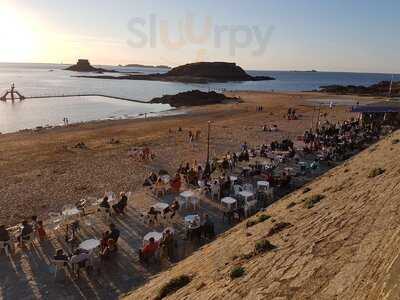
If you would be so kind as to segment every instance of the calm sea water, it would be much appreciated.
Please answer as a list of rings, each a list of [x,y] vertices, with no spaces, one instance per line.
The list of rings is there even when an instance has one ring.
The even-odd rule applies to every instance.
[[[248,71],[251,75],[268,75],[276,78],[278,80],[270,81],[214,84],[189,84],[147,81],[109,80],[74,78],[77,73],[62,70],[67,66],[62,65],[40,64],[12,64],[2,63],[0,67],[0,95],[14,82],[18,91],[27,96],[59,95],[66,94],[102,94],[129,98],[146,101],[165,94],[173,94],[193,89],[210,90],[225,90],[292,91],[317,90],[321,85],[338,84],[370,85],[383,80],[391,80],[391,74],[352,73],[318,72]],[[61,124],[64,117],[68,117],[71,123],[110,118],[121,118],[134,117],[144,113],[152,112],[157,113],[171,109],[170,105],[141,104],[96,97],[86,97],[82,98],[58,98],[27,100],[23,102],[7,103],[0,102],[0,132],[11,132],[38,126],[57,125]],[[112,67],[124,72],[161,73],[167,71],[162,69],[125,68]],[[400,80],[400,75],[396,75],[394,80]]]

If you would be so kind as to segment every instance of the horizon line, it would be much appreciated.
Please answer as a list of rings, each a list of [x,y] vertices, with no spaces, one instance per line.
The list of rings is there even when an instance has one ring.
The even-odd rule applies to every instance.
[[[393,72],[373,71],[375,72],[369,71],[346,71],[320,70],[317,68],[311,68],[306,70],[294,69],[274,69],[276,70],[268,69],[259,69],[247,68],[241,67],[245,70],[250,71],[255,71],[278,72],[310,72],[316,71],[316,73],[348,73],[369,74],[400,75],[400,72]],[[0,61],[0,64],[27,64],[50,65],[58,65],[62,66],[69,65],[73,65],[76,63],[67,63],[61,62],[63,63],[45,62],[12,62]],[[93,66],[119,67],[119,65],[105,64],[93,64]],[[133,64],[138,64],[147,65],[142,63],[130,63]],[[158,65],[148,65],[156,67]],[[240,64],[236,63],[236,65],[240,66]],[[126,66],[121,64],[123,68]],[[168,66],[172,68],[174,66]],[[212,60],[208,62],[213,62]],[[183,65],[185,64],[180,64]]]

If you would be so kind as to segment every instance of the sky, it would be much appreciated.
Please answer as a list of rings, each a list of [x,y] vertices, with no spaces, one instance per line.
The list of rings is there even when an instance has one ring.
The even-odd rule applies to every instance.
[[[112,0],[0,0],[0,62],[74,63],[78,58],[88,58],[92,64],[114,65],[135,63],[157,65],[161,64],[174,66],[195,61],[224,61],[235,62],[246,69],[259,70],[309,70],[399,73],[400,69],[398,30],[400,26],[400,19],[397,15],[400,10],[400,0],[241,0]]]

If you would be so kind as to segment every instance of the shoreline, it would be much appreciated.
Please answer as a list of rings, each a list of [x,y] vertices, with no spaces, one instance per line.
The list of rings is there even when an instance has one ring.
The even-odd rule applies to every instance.
[[[32,134],[46,131],[74,128],[87,125],[94,125],[108,123],[111,125],[115,122],[131,121],[144,119],[144,115],[147,115],[147,119],[156,119],[165,118],[184,115],[187,114],[189,115],[195,113],[196,109],[195,108],[203,107],[208,107],[211,105],[203,105],[195,107],[192,106],[172,107],[166,111],[142,113],[132,116],[125,116],[110,117],[103,119],[96,119],[71,123],[67,126],[61,124],[55,125],[45,124],[30,128],[26,128],[15,131],[7,132],[0,132],[0,136],[31,133]],[[346,101],[356,101],[353,99],[357,99],[363,102],[367,103],[375,101],[379,99],[379,97],[360,96],[348,95],[340,95],[309,91],[298,92],[294,91],[283,92],[279,91],[270,92],[272,91],[242,90],[230,90],[224,92],[224,94],[231,95],[237,95],[249,93],[263,95],[301,95],[299,100],[305,100],[304,105],[308,106],[317,105],[321,102],[328,101],[323,105],[329,105],[329,100],[333,98],[342,101],[335,106],[349,106],[344,104]],[[225,103],[221,104],[211,104],[214,105],[218,105],[237,104],[235,103]],[[313,99],[305,99],[309,97],[313,97]]]

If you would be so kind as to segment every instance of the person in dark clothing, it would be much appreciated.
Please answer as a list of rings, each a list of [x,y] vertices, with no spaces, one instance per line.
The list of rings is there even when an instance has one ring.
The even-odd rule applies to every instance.
[[[0,241],[5,242],[10,241],[10,237],[9,233],[4,225],[0,225]]]
[[[116,228],[115,224],[111,223],[109,227],[110,229],[110,233],[108,237],[109,238],[113,239],[116,243],[118,240],[120,235],[120,231]]]
[[[23,239],[24,240],[28,240],[31,233],[33,233],[33,228],[25,219],[22,223],[22,226],[21,230],[20,235],[17,236],[17,239],[22,246]]]
[[[121,197],[118,203],[114,205],[113,206],[114,211],[118,214],[124,214],[125,209],[127,205],[127,200],[128,202],[127,195],[126,197],[125,193],[121,192],[120,197]]]
[[[110,204],[108,202],[109,198],[108,200],[108,196],[104,196],[104,197],[101,202],[99,206],[103,208],[109,209],[110,208]]]
[[[62,249],[60,249],[56,251],[56,255],[53,256],[54,260],[59,261],[64,261],[65,263],[65,264],[69,261],[69,257],[66,255]]]

